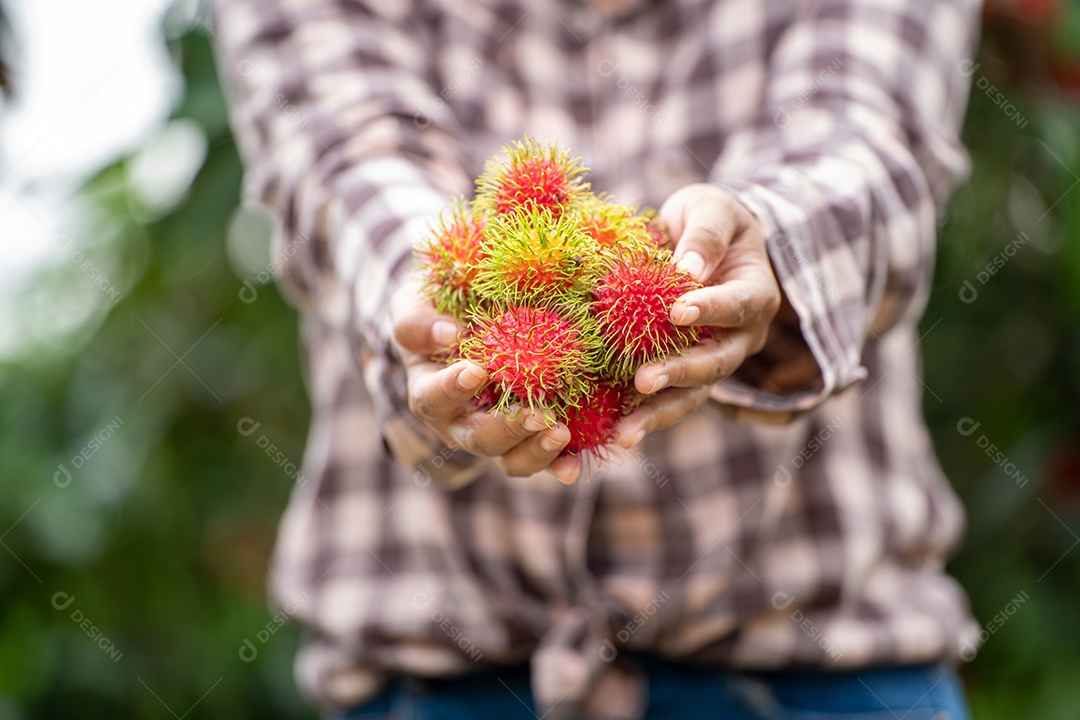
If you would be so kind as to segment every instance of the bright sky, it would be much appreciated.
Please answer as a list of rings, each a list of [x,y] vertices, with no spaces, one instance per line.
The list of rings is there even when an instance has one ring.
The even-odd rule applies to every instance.
[[[61,261],[53,241],[69,211],[67,198],[83,179],[124,151],[135,148],[161,125],[181,87],[164,48],[161,19],[166,12],[180,24],[195,10],[195,0],[8,0],[4,1],[15,42],[5,52],[14,69],[17,97],[11,104],[0,104],[0,357],[15,340],[3,330],[20,303],[11,290],[12,280],[44,262]]]

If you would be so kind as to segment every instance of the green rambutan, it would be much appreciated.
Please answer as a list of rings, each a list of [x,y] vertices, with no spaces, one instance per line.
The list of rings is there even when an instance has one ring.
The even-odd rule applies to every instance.
[[[579,158],[571,158],[568,152],[559,150],[555,145],[545,147],[532,138],[525,138],[501,149],[508,159],[502,162],[494,160],[488,162],[483,173],[476,183],[478,205],[499,215],[524,210],[546,210],[557,216],[587,193],[589,185],[580,178],[586,171]]]
[[[673,264],[669,251],[632,252],[614,261],[593,290],[592,314],[597,320],[600,336],[605,345],[611,376],[621,379],[628,378],[643,364],[674,354],[681,354],[698,339],[698,330],[694,327],[677,326],[670,320],[670,311],[675,300],[687,292],[702,286],[689,275]]]
[[[516,402],[532,410],[539,410],[552,422],[565,415],[566,408],[577,406],[579,398],[588,390],[584,377],[595,363],[597,349],[595,331],[587,316],[577,317],[551,306],[510,305],[476,313],[473,317],[473,329],[461,344],[461,354],[487,370],[493,388],[485,401],[493,403],[493,409],[505,411]]]
[[[485,255],[482,245],[487,221],[467,203],[458,201],[450,209],[441,219],[431,238],[417,249],[417,261],[421,271],[424,292],[434,301],[438,311],[460,318],[475,301],[474,283],[479,263]]]
[[[555,295],[573,295],[574,291],[583,296],[598,269],[596,248],[591,239],[580,229],[575,218],[569,215],[557,216],[548,211],[533,210],[497,217],[489,224],[481,248],[483,256],[476,272],[474,287],[479,296],[494,302],[516,301]]]
[[[612,202],[604,196],[590,196],[582,201],[578,209],[579,217],[578,223],[584,233],[590,237],[598,246],[606,248],[643,248],[652,241],[645,216],[635,214],[634,208]]]

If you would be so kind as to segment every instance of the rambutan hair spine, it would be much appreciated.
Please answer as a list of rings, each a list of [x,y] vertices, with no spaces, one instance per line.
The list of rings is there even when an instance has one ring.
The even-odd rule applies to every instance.
[[[457,197],[431,227],[427,238],[414,249],[414,256],[424,294],[434,302],[437,310],[461,320],[477,305],[478,299],[475,288],[475,281],[480,262],[485,258],[483,241],[489,221],[473,204]]]
[[[522,140],[503,147],[501,151],[506,160],[494,159],[487,162],[483,173],[476,181],[476,204],[485,212],[497,215],[532,210],[547,210],[557,216],[589,194],[589,185],[582,177],[589,171],[582,164],[581,160],[560,149],[557,144],[545,145],[526,135]]]
[[[601,251],[620,251],[624,253],[634,250],[644,250],[653,248],[656,244],[648,224],[648,217],[637,212],[635,207],[614,202],[608,195],[603,193],[598,195],[588,194],[572,211],[578,218],[577,222],[582,231],[591,238]]]
[[[650,250],[633,250],[627,253],[609,253],[605,254],[606,270],[593,288],[590,312],[596,318],[600,337],[605,350],[605,375],[618,380],[628,380],[642,365],[683,353],[698,340],[699,332],[696,327],[675,325],[670,318],[671,307],[680,296],[703,286],[688,273],[678,268],[670,251],[654,247]]]
[[[585,311],[554,301],[532,304],[506,303],[480,308],[470,316],[470,328],[461,341],[459,354],[487,370],[493,388],[487,392],[485,405],[489,405],[490,412],[501,411],[512,417],[521,409],[540,412],[550,426],[565,419],[570,408],[577,408],[589,389],[587,378],[597,370],[602,352],[595,322]]]
[[[589,289],[598,278],[603,268],[598,246],[579,226],[577,217],[570,214],[556,215],[547,210],[531,209],[494,218],[485,228],[473,285],[477,296],[488,302],[505,302],[531,303],[553,299],[583,309],[587,306]]]

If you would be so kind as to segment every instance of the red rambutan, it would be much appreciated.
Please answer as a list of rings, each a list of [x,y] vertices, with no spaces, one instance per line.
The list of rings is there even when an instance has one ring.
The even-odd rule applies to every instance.
[[[492,210],[498,215],[522,210],[546,210],[557,215],[587,192],[589,186],[580,177],[586,172],[579,159],[570,157],[569,153],[554,146],[545,147],[532,138],[527,137],[502,149],[508,158],[505,162],[489,161],[483,174],[477,181],[477,203]]]
[[[498,406],[503,394],[500,390],[499,386],[495,384],[489,383],[482,388],[473,399],[472,404],[477,410],[487,411]]]
[[[583,377],[595,360],[595,334],[587,330],[588,318],[574,319],[551,306],[511,306],[478,314],[473,319],[473,331],[462,341],[461,350],[463,356],[485,368],[494,387],[490,396],[494,409],[504,410],[517,401],[531,410],[539,409],[552,420],[565,412],[565,408],[575,406],[587,388]]]
[[[569,409],[565,421],[570,433],[570,440],[561,454],[566,455],[578,455],[589,453],[601,460],[605,459],[604,449],[614,437],[614,429],[626,410],[626,386],[621,383],[613,383],[598,381],[591,381],[586,395],[580,400],[579,407]]]
[[[417,249],[417,258],[422,274],[424,291],[434,302],[439,312],[449,314],[460,318],[475,298],[473,286],[479,262],[484,258],[482,243],[486,221],[467,204],[459,202],[453,205],[449,214],[441,219],[440,224],[428,242]]]
[[[670,318],[670,310],[675,300],[687,292],[702,286],[688,274],[674,266],[670,252],[635,252],[616,260],[600,279],[593,292],[592,312],[597,321],[600,335],[605,345],[611,375],[624,380],[632,375],[642,364],[683,352],[698,339],[697,328],[674,325]]]

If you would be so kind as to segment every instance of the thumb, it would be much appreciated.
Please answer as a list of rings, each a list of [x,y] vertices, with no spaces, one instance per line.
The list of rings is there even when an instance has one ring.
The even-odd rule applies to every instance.
[[[424,298],[417,285],[410,281],[396,291],[391,302],[390,314],[395,341],[405,350],[419,355],[428,356],[446,349],[455,343],[462,328],[458,324],[451,316],[438,313],[431,301]]]

